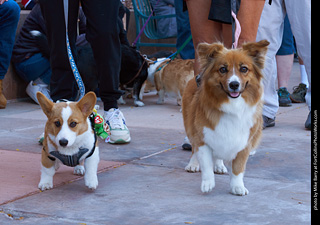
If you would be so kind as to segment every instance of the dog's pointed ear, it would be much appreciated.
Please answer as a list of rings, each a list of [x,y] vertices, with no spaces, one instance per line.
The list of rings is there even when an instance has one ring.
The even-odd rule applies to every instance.
[[[49,118],[51,112],[54,105],[54,103],[50,100],[43,94],[41,92],[37,92],[36,96],[41,107],[46,116]]]
[[[266,40],[261,40],[263,41],[256,42],[252,42],[244,44],[243,44],[242,48],[248,55],[252,57],[256,65],[261,69],[265,68],[264,67],[265,57],[268,49],[268,45],[271,44]]]
[[[223,44],[219,43],[210,44],[206,43],[202,43],[198,44],[197,51],[201,62],[202,61],[206,60],[206,61],[210,60],[210,61],[218,56],[224,49],[224,48]]]
[[[88,92],[77,104],[77,105],[85,117],[87,117],[92,113],[97,100],[96,96],[94,92]]]

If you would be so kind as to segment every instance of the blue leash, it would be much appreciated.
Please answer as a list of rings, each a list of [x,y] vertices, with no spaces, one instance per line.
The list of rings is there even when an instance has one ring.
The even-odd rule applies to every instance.
[[[82,79],[78,70],[75,62],[73,57],[69,41],[68,34],[68,8],[69,10],[68,4],[68,0],[65,0],[63,1],[64,5],[64,11],[66,30],[66,38],[67,52],[69,60],[70,65],[74,76],[78,86],[80,92],[79,101],[85,94],[85,87]]]

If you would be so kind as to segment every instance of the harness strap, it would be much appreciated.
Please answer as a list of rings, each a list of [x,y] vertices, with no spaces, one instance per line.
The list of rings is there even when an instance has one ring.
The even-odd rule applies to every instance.
[[[93,154],[95,150],[97,140],[97,136],[94,131],[94,145],[90,152],[86,157],[87,158],[91,157]]]
[[[62,154],[58,151],[51,151],[50,154],[55,157],[59,159],[63,164],[70,167],[74,167],[78,165],[79,165],[80,158],[86,153],[89,151],[88,149],[84,148],[80,148],[78,152],[79,153],[77,153],[73,155],[66,155]]]
[[[172,59],[171,59],[168,61],[160,67],[154,72],[156,72],[160,71],[172,61]]]
[[[49,154],[48,157],[51,161],[55,161],[56,159],[57,158],[51,157]],[[45,146],[43,146],[42,150],[45,151],[46,151],[45,148]]]

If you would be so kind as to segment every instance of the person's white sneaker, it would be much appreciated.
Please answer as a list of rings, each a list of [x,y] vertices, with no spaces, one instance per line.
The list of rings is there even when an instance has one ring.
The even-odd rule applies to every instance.
[[[130,133],[126,125],[124,116],[123,116],[122,112],[118,109],[113,108],[108,111],[104,111],[104,118],[106,122],[109,126],[111,134],[109,143],[114,143],[118,144],[123,143],[127,143],[131,141]]]
[[[32,81],[27,85],[26,92],[38,105],[39,103],[37,99],[36,95],[38,91],[45,95],[46,97],[52,101],[51,97],[50,96],[50,92],[47,84],[37,84]]]

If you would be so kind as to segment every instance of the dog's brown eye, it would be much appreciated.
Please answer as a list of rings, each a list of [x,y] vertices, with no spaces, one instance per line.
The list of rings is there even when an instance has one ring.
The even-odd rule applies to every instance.
[[[227,68],[225,67],[221,67],[219,70],[220,73],[223,74],[228,72]]]
[[[240,72],[242,73],[246,73],[248,70],[248,68],[244,66],[240,67]]]
[[[68,125],[72,128],[73,128],[78,124],[76,122],[72,122]]]
[[[55,121],[54,123],[56,127],[60,127],[61,125],[60,121]]]

